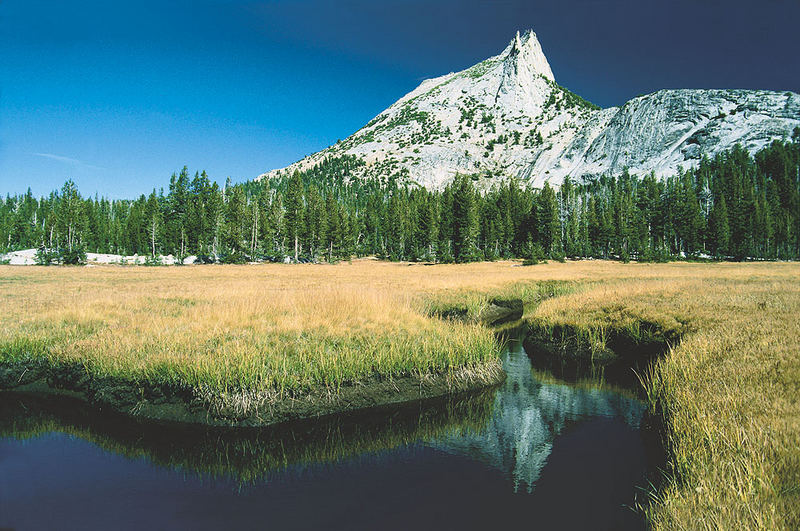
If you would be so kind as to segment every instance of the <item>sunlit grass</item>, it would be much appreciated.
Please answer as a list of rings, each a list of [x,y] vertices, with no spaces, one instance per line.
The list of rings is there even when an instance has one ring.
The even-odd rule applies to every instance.
[[[297,394],[316,386],[335,387],[376,376],[420,375],[443,372],[496,360],[498,346],[490,331],[476,325],[433,320],[419,310],[414,290],[373,274],[370,279],[349,277],[348,272],[374,268],[369,264],[359,267],[258,267],[164,268],[145,270],[115,267],[72,269],[39,269],[15,270],[18,279],[2,287],[7,309],[0,318],[0,352],[6,361],[42,357],[51,362],[79,362],[93,375],[182,384],[220,391],[251,389]]]
[[[621,331],[634,338],[641,334],[641,322],[683,337],[643,379],[653,408],[664,416],[669,467],[667,485],[653,497],[655,502],[647,511],[656,529],[797,529],[800,525],[800,318],[800,266],[794,264],[708,265],[704,266],[654,266],[650,271],[663,274],[649,279],[608,280],[577,293],[544,302],[531,317],[535,323],[568,328],[593,350],[601,350],[610,331]]]
[[[213,389],[217,394],[250,388],[289,397],[320,385],[335,390],[339,386],[377,376],[439,374],[465,367],[496,363],[499,347],[490,330],[475,324],[432,318],[435,309],[458,306],[474,315],[490,297],[511,295],[536,303],[526,306],[526,318],[542,327],[568,327],[600,350],[610,331],[623,331],[634,337],[658,332],[681,338],[652,371],[647,390],[654,407],[665,415],[671,478],[648,511],[656,528],[800,528],[800,265],[788,263],[732,264],[624,264],[592,261],[524,267],[508,262],[430,267],[359,260],[334,266],[211,266],[176,268],[28,268],[0,267],[0,356],[8,364],[17,359],[79,362],[91,374],[173,382]],[[541,286],[551,286],[551,298]]]

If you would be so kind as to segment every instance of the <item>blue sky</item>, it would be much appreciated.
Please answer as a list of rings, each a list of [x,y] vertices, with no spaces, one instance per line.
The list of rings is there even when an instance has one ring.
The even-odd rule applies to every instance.
[[[463,69],[502,50],[517,30],[536,30],[558,82],[599,105],[610,106],[661,88],[757,88],[800,91],[800,2],[794,0],[742,2],[735,0],[624,0],[534,1],[304,0],[84,1],[0,0],[0,194],[19,193],[30,187],[36,195],[47,194],[71,177],[85,196],[96,193],[115,198],[132,197],[166,185],[171,174],[187,164],[191,171],[204,169],[216,180],[246,181],[264,171],[287,165],[350,134],[425,78]]]

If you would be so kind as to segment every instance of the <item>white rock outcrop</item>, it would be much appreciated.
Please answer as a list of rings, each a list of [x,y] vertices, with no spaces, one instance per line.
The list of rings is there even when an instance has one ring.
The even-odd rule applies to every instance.
[[[356,171],[355,177],[395,175],[425,187],[442,188],[458,173],[482,174],[484,185],[513,175],[537,187],[547,181],[557,185],[568,175],[578,179],[584,175],[619,174],[625,167],[637,174],[653,172],[660,177],[697,164],[702,154],[712,156],[739,143],[752,153],[776,139],[788,138],[800,123],[800,97],[797,93],[747,90],[664,90],[634,99],[621,106],[601,110],[557,84],[535,32],[518,33],[501,53],[463,71],[426,80],[347,139],[285,168],[260,175],[258,180],[313,166],[325,158],[352,155],[366,163]]]

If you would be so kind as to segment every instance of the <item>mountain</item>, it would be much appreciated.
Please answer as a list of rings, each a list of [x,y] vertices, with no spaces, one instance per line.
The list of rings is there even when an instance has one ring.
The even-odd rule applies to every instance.
[[[673,174],[681,167],[695,166],[703,154],[711,156],[738,143],[753,153],[776,139],[789,137],[800,124],[800,97],[797,93],[747,90],[663,90],[633,99],[621,106],[601,109],[557,84],[535,33],[517,34],[502,52],[467,69],[425,81],[349,137],[284,169],[261,174],[257,179],[268,178],[316,165],[326,157],[354,156],[366,163],[357,168],[356,176],[395,176],[435,190],[447,184],[457,174],[481,174],[488,184],[495,179],[515,176],[537,187],[547,181],[557,185],[568,175],[576,179],[585,175],[618,174],[626,167],[634,174],[654,172],[659,177]]]

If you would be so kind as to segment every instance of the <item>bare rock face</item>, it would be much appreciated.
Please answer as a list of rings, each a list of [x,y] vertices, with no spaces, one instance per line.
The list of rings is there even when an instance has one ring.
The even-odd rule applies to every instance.
[[[311,167],[327,157],[353,156],[364,162],[353,177],[395,177],[436,190],[445,186],[457,174],[481,174],[484,187],[499,179],[515,177],[537,187],[545,182],[559,185],[567,175],[577,179],[586,175],[617,174],[627,167],[632,174],[655,173],[658,177],[674,174],[680,166],[688,168],[696,165],[703,154],[711,156],[738,143],[752,153],[776,139],[787,138],[800,123],[800,95],[790,92],[739,90],[665,90],[635,98],[620,107],[600,109],[557,84],[535,32],[518,33],[501,53],[460,72],[426,80],[347,139],[285,168],[260,175],[257,179],[268,178]]]
[[[633,99],[621,107],[601,111],[596,114],[607,119],[588,123],[582,132],[562,153],[561,159],[548,168],[533,166],[532,175],[539,170],[549,171],[563,180],[564,175],[593,175],[605,173],[619,174],[626,166],[634,173],[648,173],[652,171],[658,176],[674,174],[679,166],[686,168],[696,165],[703,154],[710,155],[729,149],[738,143],[752,153],[764,147],[774,140],[790,136],[792,129],[800,124],[800,96],[792,92],[781,93],[766,91],[728,90],[664,90]]]

